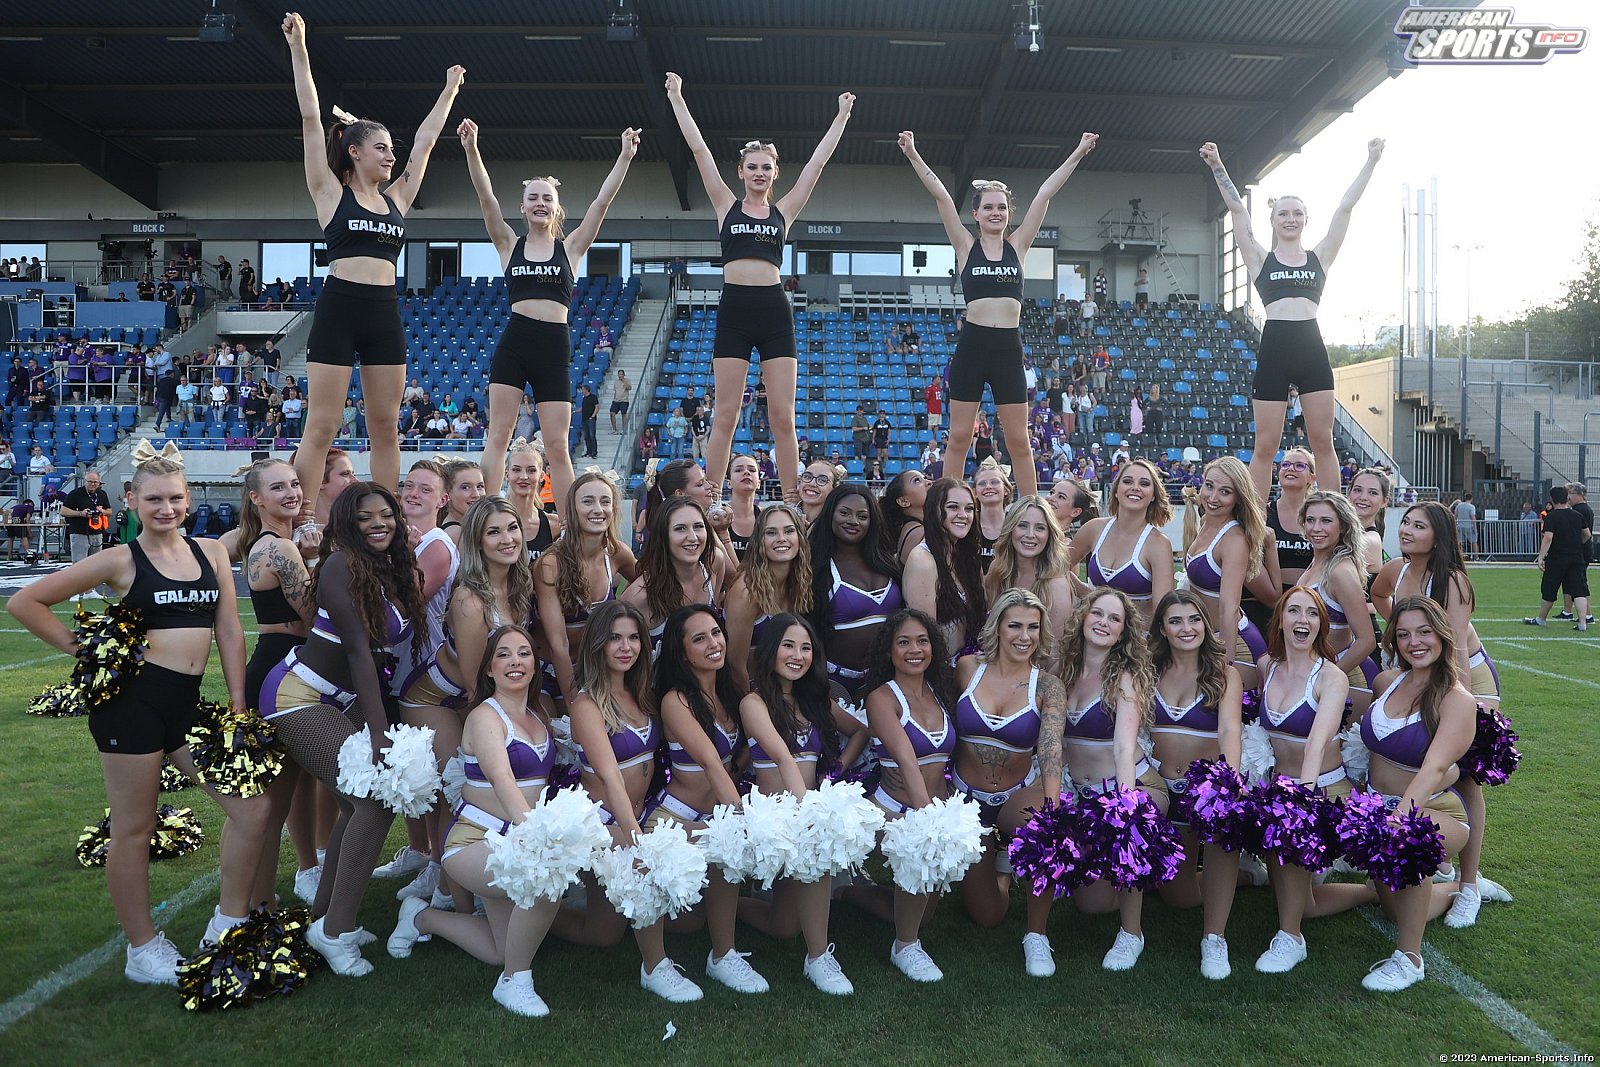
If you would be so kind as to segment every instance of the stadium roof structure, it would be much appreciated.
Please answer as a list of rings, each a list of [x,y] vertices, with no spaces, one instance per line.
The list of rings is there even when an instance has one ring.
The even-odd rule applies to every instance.
[[[467,82],[452,114],[479,122],[486,157],[560,161],[610,159],[625,125],[644,127],[641,158],[668,162],[684,210],[697,181],[663,94],[665,71],[682,73],[686,96],[713,150],[729,160],[750,137],[776,141],[786,160],[804,159],[835,114],[837,93],[851,89],[859,99],[835,161],[887,165],[900,161],[895,135],[910,128],[929,163],[954,169],[961,184],[989,168],[1048,168],[1059,162],[1087,129],[1103,135],[1087,169],[1141,173],[1195,173],[1200,142],[1218,141],[1239,184],[1252,183],[1390,75],[1397,0],[876,0],[451,0],[299,0],[322,102],[384,121],[403,142],[432,105],[450,63],[467,67]],[[299,124],[278,8],[258,0],[83,0],[10,5],[0,39],[0,162],[77,162],[155,210],[162,167],[193,162],[299,160]],[[231,40],[201,40],[203,19],[232,15]],[[1039,50],[1028,52],[1028,25],[1037,21]]]

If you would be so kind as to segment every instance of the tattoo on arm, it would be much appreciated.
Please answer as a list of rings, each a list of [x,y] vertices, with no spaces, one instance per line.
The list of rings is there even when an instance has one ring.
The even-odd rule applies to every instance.
[[[1233,202],[1243,204],[1243,199],[1224,167],[1213,168],[1213,173],[1221,192]]]
[[[400,180],[409,183],[411,180],[411,173],[409,168],[402,173]]]
[[[1063,765],[1062,749],[1065,721],[1065,690],[1060,680],[1050,675],[1041,674],[1038,694],[1041,718],[1039,739],[1036,747],[1042,774],[1047,777],[1053,775],[1059,778]]]
[[[284,595],[293,604],[298,605],[308,593],[309,578],[303,565],[289,559],[274,542],[267,550],[267,563],[277,575]]]

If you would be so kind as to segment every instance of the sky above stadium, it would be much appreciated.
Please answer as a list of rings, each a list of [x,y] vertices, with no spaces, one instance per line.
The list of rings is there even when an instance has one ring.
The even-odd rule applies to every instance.
[[[1330,279],[1319,317],[1329,343],[1356,344],[1401,321],[1402,186],[1410,183],[1412,195],[1438,181],[1439,319],[1445,326],[1466,321],[1468,248],[1481,246],[1470,253],[1472,317],[1502,320],[1557,298],[1577,271],[1586,220],[1600,221],[1600,151],[1594,135],[1594,101],[1600,86],[1600,9],[1589,0],[1530,0],[1515,5],[1515,22],[1590,29],[1590,41],[1580,53],[1554,55],[1540,65],[1423,65],[1385,82],[1264,179],[1255,191],[1253,222],[1258,237],[1268,235],[1266,197],[1294,192],[1307,200],[1309,238],[1314,242],[1363,162],[1370,137],[1386,138],[1385,155],[1359,207]]]

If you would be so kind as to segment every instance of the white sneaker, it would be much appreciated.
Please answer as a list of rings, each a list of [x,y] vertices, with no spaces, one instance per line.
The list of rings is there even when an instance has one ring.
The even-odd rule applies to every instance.
[[[1432,877],[1433,883],[1447,883],[1456,881],[1458,878],[1457,871],[1454,865],[1449,865],[1436,871]]]
[[[135,982],[146,984],[159,984],[176,986],[178,982],[177,969],[183,960],[176,947],[159,931],[153,940],[137,948],[130,945],[126,948],[125,977]]]
[[[1232,974],[1227,943],[1223,937],[1215,934],[1208,934],[1202,940],[1200,946],[1200,972],[1203,977],[1212,980],[1224,980]]]
[[[767,981],[745,960],[751,953],[741,953],[736,950],[731,950],[719,960],[713,958],[712,954],[708,953],[706,972],[707,977],[721,983],[737,992],[755,994],[767,992],[769,988]]]
[[[368,931],[364,927],[358,926],[351,932],[355,944],[362,947],[375,943],[378,936]]]
[[[542,1017],[549,1014],[549,1007],[536,992],[530,971],[521,971],[509,977],[503,974],[498,979],[493,991],[494,1000],[513,1014],[529,1017]]]
[[[306,904],[314,903],[319,887],[323,869],[320,864],[311,868],[297,871],[294,877],[293,886],[295,895]]]
[[[456,908],[453,896],[439,889],[434,889],[429,898],[430,906],[438,910],[454,912]],[[420,895],[417,899],[421,899]]]
[[[1419,959],[1415,963],[1407,953],[1397,950],[1391,956],[1373,965],[1362,981],[1363,988],[1374,991],[1394,992],[1402,990],[1422,980],[1425,975],[1425,968]]]
[[[1031,932],[1022,938],[1022,945],[1025,961],[1025,968],[1028,975],[1041,978],[1052,976],[1057,971],[1053,959],[1053,950],[1047,935]]]
[[[1246,853],[1241,855],[1240,864],[1240,869],[1249,879],[1252,886],[1258,888],[1266,886],[1269,880],[1269,873],[1263,862],[1253,855]]]
[[[1280,929],[1271,941],[1267,950],[1257,959],[1255,967],[1258,972],[1278,974],[1290,971],[1307,957],[1307,944],[1303,936],[1297,938]]]
[[[244,918],[224,917],[220,911],[220,904],[214,908],[213,916],[208,920],[207,927],[198,947],[202,950],[216,943],[227,930],[244,922]]]
[[[413,880],[396,892],[396,900],[402,900],[413,897],[427,899],[437,891],[442,870],[439,864],[428,862],[422,867]]]
[[[1136,963],[1145,946],[1145,939],[1142,935],[1133,935],[1119,928],[1114,944],[1103,958],[1102,965],[1104,969],[1112,971],[1122,971],[1131,969]]]
[[[337,936],[330,936],[324,933],[324,919],[318,918],[307,930],[307,942],[324,957],[333,971],[338,974],[353,977],[363,976],[373,971],[373,964],[363,958],[353,930]]]
[[[1461,883],[1443,920],[1447,927],[1458,929],[1469,927],[1475,924],[1482,901],[1479,885],[1473,883]]]
[[[1514,901],[1513,895],[1500,884],[1480,874],[1476,883],[1483,902],[1492,902],[1509,903]]]
[[[642,964],[640,971],[640,986],[672,1003],[685,1003],[701,1000],[704,992],[682,973],[682,969],[669,958],[663,958],[653,970],[646,972]]]
[[[373,872],[374,878],[395,878],[413,875],[427,866],[433,861],[428,853],[415,850],[406,845],[399,848],[391,861],[376,868]]]
[[[995,864],[997,874],[1003,876],[1014,876],[1015,872],[1006,848],[1002,846],[997,850]]]
[[[898,949],[891,945],[891,961],[908,977],[917,982],[934,982],[942,980],[944,974],[922,947],[919,940]]]
[[[825,952],[816,958],[807,958],[803,965],[803,974],[819,990],[825,993],[842,996],[854,994],[854,986],[841,969],[834,955],[834,947],[831,943]]]
[[[387,950],[391,957],[399,959],[407,958],[411,955],[413,947],[424,936],[415,925],[416,916],[428,907],[427,903],[417,898],[409,898],[401,903],[397,924],[387,940]]]

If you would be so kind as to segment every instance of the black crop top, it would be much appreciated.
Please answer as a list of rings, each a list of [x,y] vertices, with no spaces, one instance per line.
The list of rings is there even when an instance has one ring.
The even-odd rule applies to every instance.
[[[770,206],[769,217],[762,219],[752,218],[743,212],[742,202],[736,202],[725,216],[719,237],[723,264],[741,259],[763,259],[781,268],[783,249],[786,239],[786,223],[776,206]]]
[[[506,266],[507,289],[511,302],[534,299],[551,300],[566,306],[571,303],[575,282],[570,262],[561,240],[555,240],[552,256],[549,260],[536,262],[528,260],[526,252],[527,238],[522,238],[515,246]]]
[[[1014,248],[1006,241],[999,263],[988,260],[980,240],[974,242],[961,274],[962,295],[967,302],[984,298],[1007,298],[1016,300],[1020,303],[1023,298],[1022,270],[1019,258]]]
[[[1279,514],[1279,500],[1273,500],[1268,507],[1266,517],[1268,527],[1273,531],[1277,549],[1279,566],[1283,570],[1305,570],[1311,566],[1313,559],[1313,548],[1303,532],[1298,534],[1286,530]],[[1285,581],[1282,586],[1289,589],[1294,583]]]
[[[1306,263],[1300,267],[1288,267],[1281,263],[1273,252],[1269,252],[1253,285],[1265,305],[1280,299],[1299,297],[1307,298],[1316,303],[1320,302],[1326,279],[1325,271],[1314,253],[1308,250],[1306,254]]]
[[[531,561],[537,561],[543,553],[553,545],[555,540],[552,526],[548,514],[541,508],[536,508],[534,516],[538,523],[538,530],[530,536],[525,532],[525,546],[529,553]]]
[[[302,622],[301,616],[288,601],[281,586],[260,590],[250,589],[249,593],[258,624],[290,624]],[[257,536],[251,547],[263,537],[276,536],[272,531],[263,530]],[[249,549],[245,555],[248,559]]]
[[[330,263],[344,258],[367,257],[396,262],[405,243],[405,222],[402,214],[387,194],[381,194],[389,210],[388,215],[380,215],[367,210],[356,200],[353,190],[345,185],[337,211],[323,231],[327,249],[327,259]]]
[[[195,580],[183,581],[170,578],[157,570],[137,540],[129,542],[136,571],[134,581],[122,602],[138,609],[148,630],[193,628],[211,628],[220,599],[220,590],[215,572],[194,538],[184,537],[200,568],[200,575]]]

